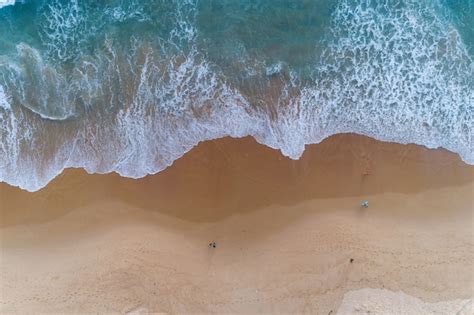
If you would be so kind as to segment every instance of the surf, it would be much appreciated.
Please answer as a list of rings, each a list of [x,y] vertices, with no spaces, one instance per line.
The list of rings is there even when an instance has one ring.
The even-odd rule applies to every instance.
[[[472,129],[474,118],[474,70],[471,39],[442,1],[339,1],[291,5],[283,1],[244,2],[238,9],[232,1],[215,5],[209,1],[153,1],[149,3],[112,1],[107,3],[50,0],[21,3],[0,12],[0,28],[12,30],[12,35],[0,32],[0,180],[30,191],[41,189],[66,168],[83,168],[90,173],[116,172],[125,177],[139,178],[162,171],[200,142],[227,136],[236,137],[252,136],[260,143],[279,150],[291,159],[299,159],[308,144],[318,143],[334,134],[355,133],[386,141],[417,144],[432,148],[442,147],[459,154],[466,163],[473,164]],[[17,26],[23,22],[29,25],[23,32]]]

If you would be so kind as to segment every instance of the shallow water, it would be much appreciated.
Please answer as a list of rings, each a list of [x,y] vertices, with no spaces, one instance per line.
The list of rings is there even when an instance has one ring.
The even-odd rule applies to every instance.
[[[124,176],[136,178],[161,171],[200,141],[228,136],[239,137],[248,135],[292,158],[300,158],[306,144],[319,142],[334,133],[353,132],[383,140],[445,148],[458,153],[466,163],[474,164],[472,140],[474,115],[474,0],[389,0],[381,1],[359,0],[306,1],[272,0],[235,1],[231,0],[182,0],[32,1],[25,0],[0,8],[0,180],[30,190],[40,189],[67,167],[83,167],[89,172],[105,173],[115,171]]]

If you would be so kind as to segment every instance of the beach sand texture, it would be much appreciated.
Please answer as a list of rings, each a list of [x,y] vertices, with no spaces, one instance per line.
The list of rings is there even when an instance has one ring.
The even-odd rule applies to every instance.
[[[430,150],[423,147],[380,142],[363,136],[346,134],[333,136],[319,144],[309,146],[299,161],[284,158],[279,152],[256,143],[252,138],[235,139],[227,138],[202,143],[163,172],[137,180],[122,178],[115,174],[89,175],[81,170],[67,170],[42,190],[31,193],[0,183],[0,313],[146,313],[159,312],[182,313],[237,313],[390,314],[472,314],[474,290],[474,224],[473,193],[474,167],[464,164],[458,156],[443,149]],[[369,200],[369,208],[359,206],[362,200]],[[207,245],[216,241],[216,249]]]

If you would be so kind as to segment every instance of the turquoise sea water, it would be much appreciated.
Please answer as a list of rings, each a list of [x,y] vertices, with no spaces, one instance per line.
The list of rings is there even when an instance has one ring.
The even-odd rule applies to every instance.
[[[228,136],[240,137],[248,135],[292,158],[300,158],[306,144],[318,142],[335,133],[353,132],[384,140],[446,148],[457,153],[468,163],[474,163],[474,151],[472,143],[474,116],[474,0],[127,0],[38,0],[4,1],[0,10],[0,180],[30,190],[40,189],[67,167],[82,167],[91,172],[105,173],[115,171],[124,176],[136,178],[162,170],[200,141]]]

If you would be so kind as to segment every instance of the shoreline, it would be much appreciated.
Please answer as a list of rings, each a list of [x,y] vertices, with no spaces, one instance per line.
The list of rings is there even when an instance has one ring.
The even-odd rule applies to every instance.
[[[178,312],[336,312],[341,302],[348,310],[344,294],[367,288],[401,292],[427,303],[474,298],[474,277],[471,263],[474,259],[473,209],[474,167],[466,164],[455,154],[445,150],[382,142],[363,136],[344,134],[330,137],[319,144],[308,146],[301,159],[296,161],[284,157],[277,151],[259,144],[252,138],[214,140],[201,143],[162,172],[138,180],[121,177],[117,174],[89,175],[82,170],[68,169],[39,191],[32,193],[0,183],[0,228],[3,283],[0,312],[50,311],[69,312],[127,312],[131,310]],[[360,201],[369,200],[369,209],[360,208]],[[206,245],[211,241],[218,242],[215,250]]]
[[[272,151],[278,152],[283,159],[287,160],[298,161],[305,155],[314,155],[314,153],[305,154],[306,148],[318,146],[332,138],[348,137],[354,139],[360,138],[367,139],[378,142],[391,145],[398,145],[412,147],[418,147],[425,151],[429,151],[433,152],[442,151],[455,156],[463,163],[470,166],[474,166],[466,161],[459,152],[456,152],[442,146],[435,148],[430,147],[426,145],[414,143],[404,143],[388,141],[361,134],[350,132],[344,132],[331,135],[316,143],[306,143],[300,153],[296,157],[289,153],[285,148],[279,147],[275,148],[252,135],[234,137],[229,135],[209,140],[202,140],[189,147],[180,155],[168,163],[163,164],[163,160],[158,162],[161,166],[156,168],[161,170],[151,172],[149,169],[147,174],[142,176],[128,176],[116,169],[105,171],[89,171],[86,166],[64,166],[52,176],[47,176],[48,179],[35,177],[30,179],[37,184],[25,187],[25,183],[22,181],[14,180],[14,182],[3,179],[0,183],[31,193],[35,193],[44,189],[58,177],[62,175],[66,172],[77,171],[81,171],[91,175],[117,175],[124,178],[135,180],[140,180],[147,177],[154,176],[173,166],[176,161],[181,159],[200,146],[208,146],[204,143],[224,143],[235,140],[238,144],[242,138],[242,142],[254,142],[259,145],[263,146]],[[36,187],[34,190],[32,187]]]

